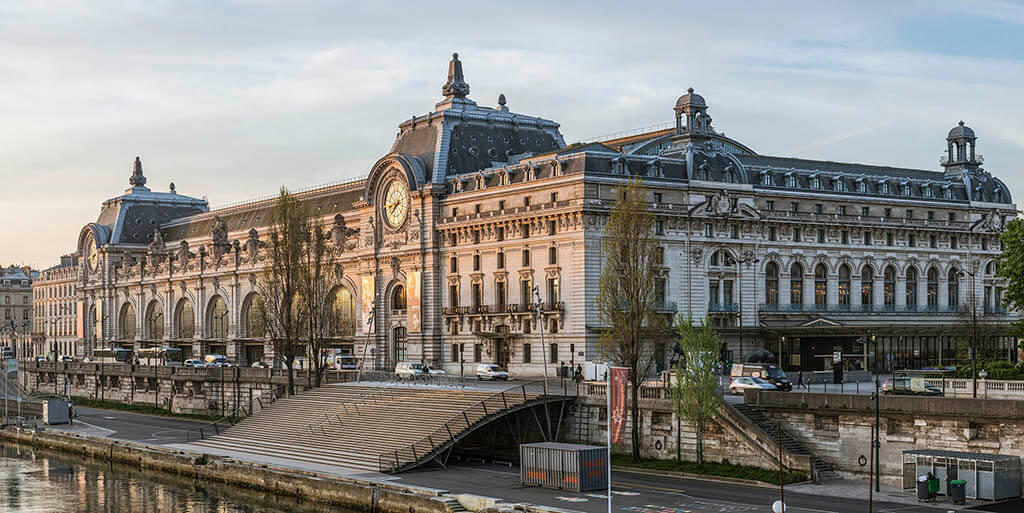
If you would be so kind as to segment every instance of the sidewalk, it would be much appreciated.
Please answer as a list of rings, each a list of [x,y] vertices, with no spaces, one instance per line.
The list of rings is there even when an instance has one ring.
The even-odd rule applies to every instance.
[[[822,484],[807,483],[786,486],[786,491],[822,496],[863,500],[867,500],[869,495],[869,483],[865,481],[846,479],[828,481]],[[873,492],[873,502],[884,502],[933,507],[944,511],[959,510],[978,505],[993,504],[989,501],[967,500],[965,505],[952,505],[945,496],[941,495],[933,502],[918,502],[915,490],[902,490],[892,486],[882,485],[880,492]]]

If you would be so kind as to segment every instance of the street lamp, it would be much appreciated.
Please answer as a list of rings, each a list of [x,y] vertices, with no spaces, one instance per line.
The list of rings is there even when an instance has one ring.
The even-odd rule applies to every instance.
[[[739,356],[742,361],[743,341],[743,319],[742,315],[743,303],[743,288],[741,280],[738,284],[739,292],[738,318],[739,324]],[[742,264],[750,262],[756,264],[761,261],[751,253],[736,261],[738,274],[736,275],[742,279]],[[755,287],[757,286],[757,268],[755,267],[754,273]],[[756,292],[755,288],[755,302],[757,301]],[[781,369],[781,359],[779,364]],[[781,352],[779,356],[781,358]]]
[[[875,470],[875,491],[880,492],[879,472],[880,466],[879,457],[880,439],[880,396],[879,363],[878,358],[879,354],[877,336],[872,332],[868,339],[873,347],[875,363],[874,375],[875,379],[875,391],[874,395],[875,403],[875,419],[873,443]]]
[[[971,311],[971,331],[969,345],[970,356],[972,371],[972,398],[977,398],[977,349],[976,345],[978,324],[977,313],[977,300],[975,288],[975,277],[977,273],[978,261],[973,259],[970,263],[971,270],[967,271],[963,270],[958,270],[958,275],[962,277],[966,275],[970,277],[970,293],[971,303],[970,307]]]
[[[542,353],[546,350],[550,351],[546,346],[544,335],[544,322],[541,299],[539,293],[539,289],[537,285],[533,285],[532,289],[535,299],[535,310],[538,317],[538,321],[540,332],[542,348]],[[550,358],[550,354],[546,354],[542,359],[544,368],[544,394],[548,396],[548,361]]]

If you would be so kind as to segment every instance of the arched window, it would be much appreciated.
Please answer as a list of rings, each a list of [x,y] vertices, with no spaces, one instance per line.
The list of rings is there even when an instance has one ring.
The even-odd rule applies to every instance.
[[[242,310],[243,317],[242,321],[246,328],[245,336],[248,338],[261,338],[265,337],[266,331],[266,327],[262,305],[262,301],[257,294],[253,293],[247,297]]]
[[[865,307],[866,312],[871,310],[873,292],[873,283],[874,275],[873,270],[870,266],[866,265],[862,268],[861,285],[861,304],[866,306]]]
[[[801,305],[803,302],[803,267],[797,262],[791,266],[790,275],[791,304],[796,305]]]
[[[135,339],[137,333],[136,312],[134,306],[130,303],[125,303],[122,307],[119,320],[120,328],[120,339],[130,340]]]
[[[927,273],[927,306],[930,311],[935,311],[937,307],[938,275],[939,276],[938,270],[934,267],[930,267]]]
[[[227,338],[228,324],[228,311],[227,304],[221,296],[217,295],[211,300],[208,321],[210,336],[215,339],[222,339]]]
[[[146,329],[149,339],[157,341],[162,340],[164,335],[164,320],[163,308],[159,301],[154,300],[150,302],[146,318]]]
[[[337,324],[333,332],[335,336],[354,336],[355,328],[354,303],[352,294],[346,287],[340,287],[335,293],[333,301],[334,317]]]
[[[406,293],[405,288],[399,284],[395,289],[392,294],[392,298],[391,302],[393,310],[404,310],[407,308]]]
[[[906,275],[906,290],[905,294],[906,300],[907,307],[916,307],[918,303],[917,297],[918,273],[916,267],[911,266],[907,268]]]
[[[195,319],[193,306],[188,299],[182,299],[179,303],[177,313],[175,319],[175,323],[177,327],[177,338],[182,339],[190,339],[195,337]]]
[[[778,280],[779,276],[778,265],[774,262],[769,262],[766,267],[765,274],[765,304],[770,305],[777,306],[779,302],[779,297]]]
[[[827,269],[824,263],[819,263],[815,269],[815,305],[821,307],[825,306],[827,303]]]
[[[958,284],[959,272],[956,268],[951,268],[948,273],[948,303],[951,310],[956,308],[958,305],[959,288]]]
[[[846,264],[842,264],[839,269],[838,298],[839,304],[841,309],[849,309],[851,289],[851,275],[849,266]]]
[[[884,305],[890,308],[895,305],[896,269],[890,265],[884,269],[883,297]]]

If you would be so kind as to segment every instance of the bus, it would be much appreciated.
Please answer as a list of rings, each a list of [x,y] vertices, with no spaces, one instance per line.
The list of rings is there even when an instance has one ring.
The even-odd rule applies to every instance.
[[[141,364],[150,365],[181,366],[183,354],[180,348],[164,346],[160,347],[144,348],[139,350],[137,356]]]
[[[94,349],[93,354],[90,361],[102,363],[133,363],[133,354],[132,350],[123,348],[105,348],[103,349]]]

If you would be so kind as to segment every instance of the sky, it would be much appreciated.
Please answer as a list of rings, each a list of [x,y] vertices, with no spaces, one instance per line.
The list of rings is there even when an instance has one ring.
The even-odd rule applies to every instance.
[[[97,218],[102,201],[124,193],[135,155],[142,157],[149,188],[165,192],[173,181],[179,193],[208,199],[212,207],[273,194],[279,187],[300,188],[365,175],[374,162],[389,151],[400,121],[431,111],[440,98],[451,52],[459,52],[474,101],[492,107],[503,92],[512,111],[558,121],[567,143],[673,121],[674,100],[690,86],[706,98],[716,129],[764,154],[938,170],[947,131],[962,119],[976,131],[986,169],[1006,182],[1015,198],[1024,193],[1024,176],[1017,170],[1024,158],[1024,5],[1001,1],[767,2],[432,2],[186,1],[108,2],[0,2],[0,264],[56,265],[59,255],[74,251],[81,227]]]

